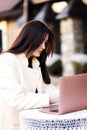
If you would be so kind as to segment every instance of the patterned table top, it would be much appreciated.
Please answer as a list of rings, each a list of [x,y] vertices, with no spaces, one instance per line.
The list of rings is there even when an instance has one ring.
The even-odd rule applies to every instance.
[[[21,130],[87,130],[87,110],[83,110],[74,112],[61,115],[54,114],[44,113],[40,111],[37,109],[32,109],[30,110],[25,110],[21,112],[20,113],[20,124]]]

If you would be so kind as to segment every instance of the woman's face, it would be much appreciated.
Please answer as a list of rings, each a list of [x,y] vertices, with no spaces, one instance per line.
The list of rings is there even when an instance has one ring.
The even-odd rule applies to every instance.
[[[33,50],[32,56],[39,57],[42,52],[45,48],[45,45],[48,39],[48,34],[47,34],[45,39],[39,47],[34,51]]]

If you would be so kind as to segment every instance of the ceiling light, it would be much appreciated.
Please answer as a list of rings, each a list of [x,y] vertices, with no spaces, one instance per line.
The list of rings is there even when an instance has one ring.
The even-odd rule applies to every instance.
[[[48,2],[50,0],[33,0],[31,1],[35,4],[43,3],[44,2]]]
[[[87,0],[83,0],[81,1],[85,4],[87,4]]]
[[[67,2],[63,1],[65,2],[56,2],[52,4],[52,9],[55,13],[59,13],[67,6]]]

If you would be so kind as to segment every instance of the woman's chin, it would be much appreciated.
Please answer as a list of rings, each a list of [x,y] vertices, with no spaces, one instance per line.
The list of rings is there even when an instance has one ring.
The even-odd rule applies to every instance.
[[[33,55],[36,57],[40,57],[40,54],[36,54],[38,55]]]

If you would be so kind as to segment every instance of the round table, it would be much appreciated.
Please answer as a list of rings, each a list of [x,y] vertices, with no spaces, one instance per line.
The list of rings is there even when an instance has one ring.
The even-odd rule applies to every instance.
[[[25,110],[20,112],[20,130],[87,130],[87,110],[83,110],[70,113],[61,115],[46,113],[44,113],[40,111],[37,109],[32,109],[30,110]]]

